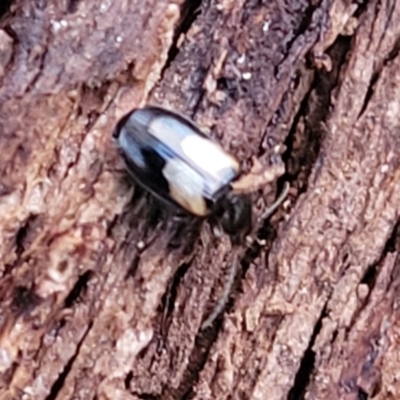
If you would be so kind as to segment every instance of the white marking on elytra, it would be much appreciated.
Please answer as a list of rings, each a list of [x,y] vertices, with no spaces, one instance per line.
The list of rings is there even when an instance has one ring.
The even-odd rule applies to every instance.
[[[220,172],[227,169],[232,169],[237,172],[239,169],[239,164],[232,156],[227,153],[216,143],[196,135],[190,135],[183,139],[181,143],[181,146],[185,154],[196,164],[203,170],[208,172],[209,174],[218,178],[220,177]]]
[[[184,178],[190,176],[190,168],[203,179],[202,194],[205,197],[211,199],[219,189],[233,180],[237,175],[239,171],[239,164],[235,158],[226,152],[219,144],[201,136],[189,125],[178,123],[173,118],[167,117],[158,117],[149,125],[149,133],[170,148],[174,154],[170,157],[179,158],[186,163],[186,174]],[[183,193],[183,189],[178,189],[179,181],[175,181],[174,184],[179,193]],[[183,165],[180,168],[181,176],[179,177],[183,179]],[[182,204],[183,200],[178,203]]]
[[[169,185],[169,193],[172,199],[182,206],[185,209],[198,216],[204,216],[208,214],[207,206],[203,194],[203,178],[194,170],[184,162],[176,157],[172,159],[169,159],[163,169],[163,174],[167,180]]]

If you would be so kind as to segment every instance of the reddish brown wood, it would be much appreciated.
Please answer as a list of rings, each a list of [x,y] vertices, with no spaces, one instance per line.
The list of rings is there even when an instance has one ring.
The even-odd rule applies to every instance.
[[[71,1],[13,0],[0,21],[0,399],[346,399],[398,399],[400,395],[398,346],[400,334],[398,310],[399,281],[400,119],[400,2],[352,2],[344,0],[305,2],[223,0],[219,1]],[[171,248],[172,224],[150,225],[147,199],[135,191],[136,207],[131,206],[133,188],[124,180],[122,166],[110,136],[117,119],[132,108],[148,103],[158,103],[190,116],[241,161],[247,173],[254,163],[272,172],[272,182],[251,195],[256,216],[261,214],[287,180],[291,185],[290,197],[269,222],[255,227],[259,239],[233,249],[228,237],[214,235],[206,222],[190,237],[180,238],[181,247]],[[242,263],[226,309],[211,328],[200,329],[220,297],[229,268],[236,258]]]

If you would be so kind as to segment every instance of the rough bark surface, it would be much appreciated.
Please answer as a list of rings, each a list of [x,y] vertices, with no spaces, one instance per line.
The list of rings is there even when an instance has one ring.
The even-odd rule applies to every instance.
[[[0,399],[373,399],[400,399],[400,258],[399,221],[400,199],[400,1],[370,1],[330,0],[313,1],[175,0],[103,0],[13,0],[0,5],[0,345]],[[290,196],[270,221],[259,221],[251,239],[234,249],[226,235],[215,235],[206,221],[188,237],[178,237],[162,215],[148,213],[150,199],[126,181],[111,135],[115,122],[126,112],[145,103],[161,104],[190,116],[241,161],[245,173],[255,164],[276,171],[271,183],[252,193],[254,214],[259,217],[287,180],[291,185]],[[200,328],[220,298],[229,266],[237,260],[241,267],[224,313],[207,329]]]

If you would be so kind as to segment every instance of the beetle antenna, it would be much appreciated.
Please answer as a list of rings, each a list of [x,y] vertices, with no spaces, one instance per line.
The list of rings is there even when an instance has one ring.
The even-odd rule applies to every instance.
[[[229,274],[226,281],[224,285],[224,290],[221,296],[219,297],[218,304],[216,305],[211,313],[201,325],[201,331],[211,326],[214,321],[218,317],[225,307],[228,301],[229,297],[235,278],[237,274],[239,262],[237,256],[234,261],[230,267]]]
[[[290,184],[287,182],[285,182],[284,187],[282,191],[279,196],[273,204],[269,206],[259,218],[259,220],[261,220],[268,219],[277,209],[283,202],[286,198],[289,192],[290,188]]]

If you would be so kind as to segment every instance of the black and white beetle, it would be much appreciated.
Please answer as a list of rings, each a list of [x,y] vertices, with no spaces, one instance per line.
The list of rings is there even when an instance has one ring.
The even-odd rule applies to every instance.
[[[113,134],[126,164],[128,171],[139,184],[161,200],[174,205],[198,217],[217,216],[223,229],[237,242],[251,231],[251,204],[248,196],[234,193],[230,185],[239,175],[239,163],[218,144],[207,137],[194,123],[180,115],[156,106],[148,106],[133,111],[123,117],[118,123]]]
[[[240,175],[239,162],[217,143],[209,138],[190,120],[176,113],[157,106],[147,106],[131,111],[118,122],[113,134],[126,165],[128,171],[134,180],[160,200],[200,218],[213,217],[219,220],[225,232],[229,234],[233,244],[239,244],[252,228],[252,212],[250,198],[244,194],[235,193],[231,185]],[[228,283],[222,299],[202,327],[209,326],[225,305],[237,269],[238,259],[232,266]],[[261,218],[265,218],[273,213],[287,195],[288,185],[273,205],[269,207]]]

